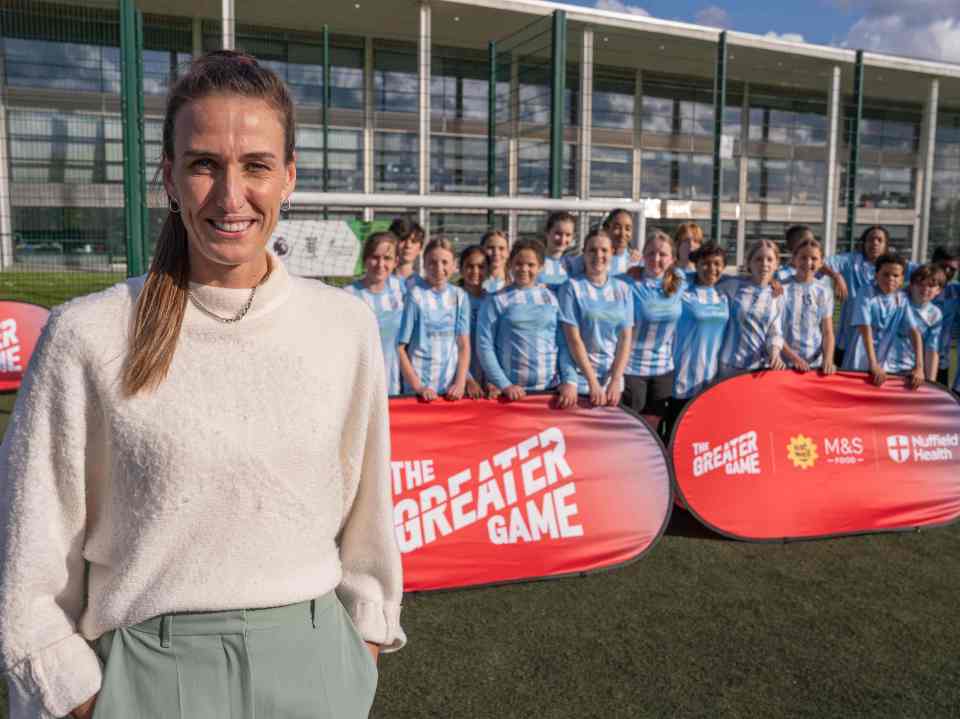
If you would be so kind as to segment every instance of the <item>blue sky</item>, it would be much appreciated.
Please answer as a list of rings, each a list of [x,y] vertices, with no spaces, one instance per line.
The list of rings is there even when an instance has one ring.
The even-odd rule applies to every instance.
[[[848,47],[960,63],[960,0],[567,0],[577,4],[610,10],[630,12],[760,34],[774,33],[789,39]]]

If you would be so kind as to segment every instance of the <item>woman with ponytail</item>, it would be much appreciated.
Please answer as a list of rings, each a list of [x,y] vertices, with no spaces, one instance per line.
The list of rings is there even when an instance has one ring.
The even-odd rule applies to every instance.
[[[173,706],[184,717],[212,716],[227,709],[241,716],[362,717],[368,715],[377,683],[377,651],[397,649],[406,641],[399,623],[402,571],[393,533],[385,373],[376,320],[362,301],[334,288],[290,276],[265,247],[296,182],[294,109],[285,84],[248,54],[221,50],[197,59],[170,91],[163,128],[162,168],[169,209],[148,274],[54,309],[34,356],[0,454],[0,660],[9,680],[10,719],[75,716],[167,718]]]

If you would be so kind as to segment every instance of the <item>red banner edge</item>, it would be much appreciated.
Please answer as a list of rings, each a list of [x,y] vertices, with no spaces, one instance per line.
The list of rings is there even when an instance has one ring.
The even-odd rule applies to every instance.
[[[668,483],[667,508],[662,524],[648,545],[633,556],[618,563],[579,572],[570,572],[541,576],[535,575],[503,581],[473,584],[457,587],[411,590],[403,589],[404,596],[429,593],[444,593],[485,589],[518,584],[587,577],[621,569],[636,563],[652,550],[664,535],[672,517],[674,506],[675,491],[678,486],[675,476],[672,458],[660,437],[643,417],[622,405],[618,405],[618,409],[637,420],[641,425],[655,440],[660,447],[666,466]],[[552,390],[527,392],[528,396],[555,394]],[[391,399],[415,396],[408,394],[404,395],[391,395]]]
[[[687,404],[675,420],[671,433],[669,444],[669,460],[672,493],[681,501],[686,511],[705,527],[720,536],[732,540],[758,544],[784,544],[796,542],[804,542],[873,535],[890,534],[919,533],[924,530],[941,528],[950,526],[960,521],[960,516],[942,523],[917,525],[887,529],[868,530],[798,537],[779,537],[763,538],[747,537],[722,530],[704,519],[691,506],[684,496],[674,471],[675,460],[674,456],[675,438],[677,430],[684,416],[691,406],[710,389],[724,382],[749,374],[759,374],[775,371],[795,371],[793,370],[744,370],[711,383],[696,397]],[[960,399],[950,389],[938,383],[925,380],[923,385],[928,385],[944,393],[960,406]],[[857,374],[868,376],[868,373],[843,370],[847,374]]]

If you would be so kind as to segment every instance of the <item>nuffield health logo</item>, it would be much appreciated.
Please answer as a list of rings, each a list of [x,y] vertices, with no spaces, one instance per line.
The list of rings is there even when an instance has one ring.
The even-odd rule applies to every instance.
[[[906,435],[887,436],[887,445],[889,456],[894,462],[903,463],[909,459],[910,453],[910,448],[909,439]]]

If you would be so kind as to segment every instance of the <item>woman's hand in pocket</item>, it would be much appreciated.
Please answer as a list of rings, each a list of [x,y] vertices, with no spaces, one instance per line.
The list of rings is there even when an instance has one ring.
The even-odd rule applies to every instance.
[[[88,700],[71,711],[70,716],[74,719],[90,719],[93,715],[98,694],[95,694]]]

